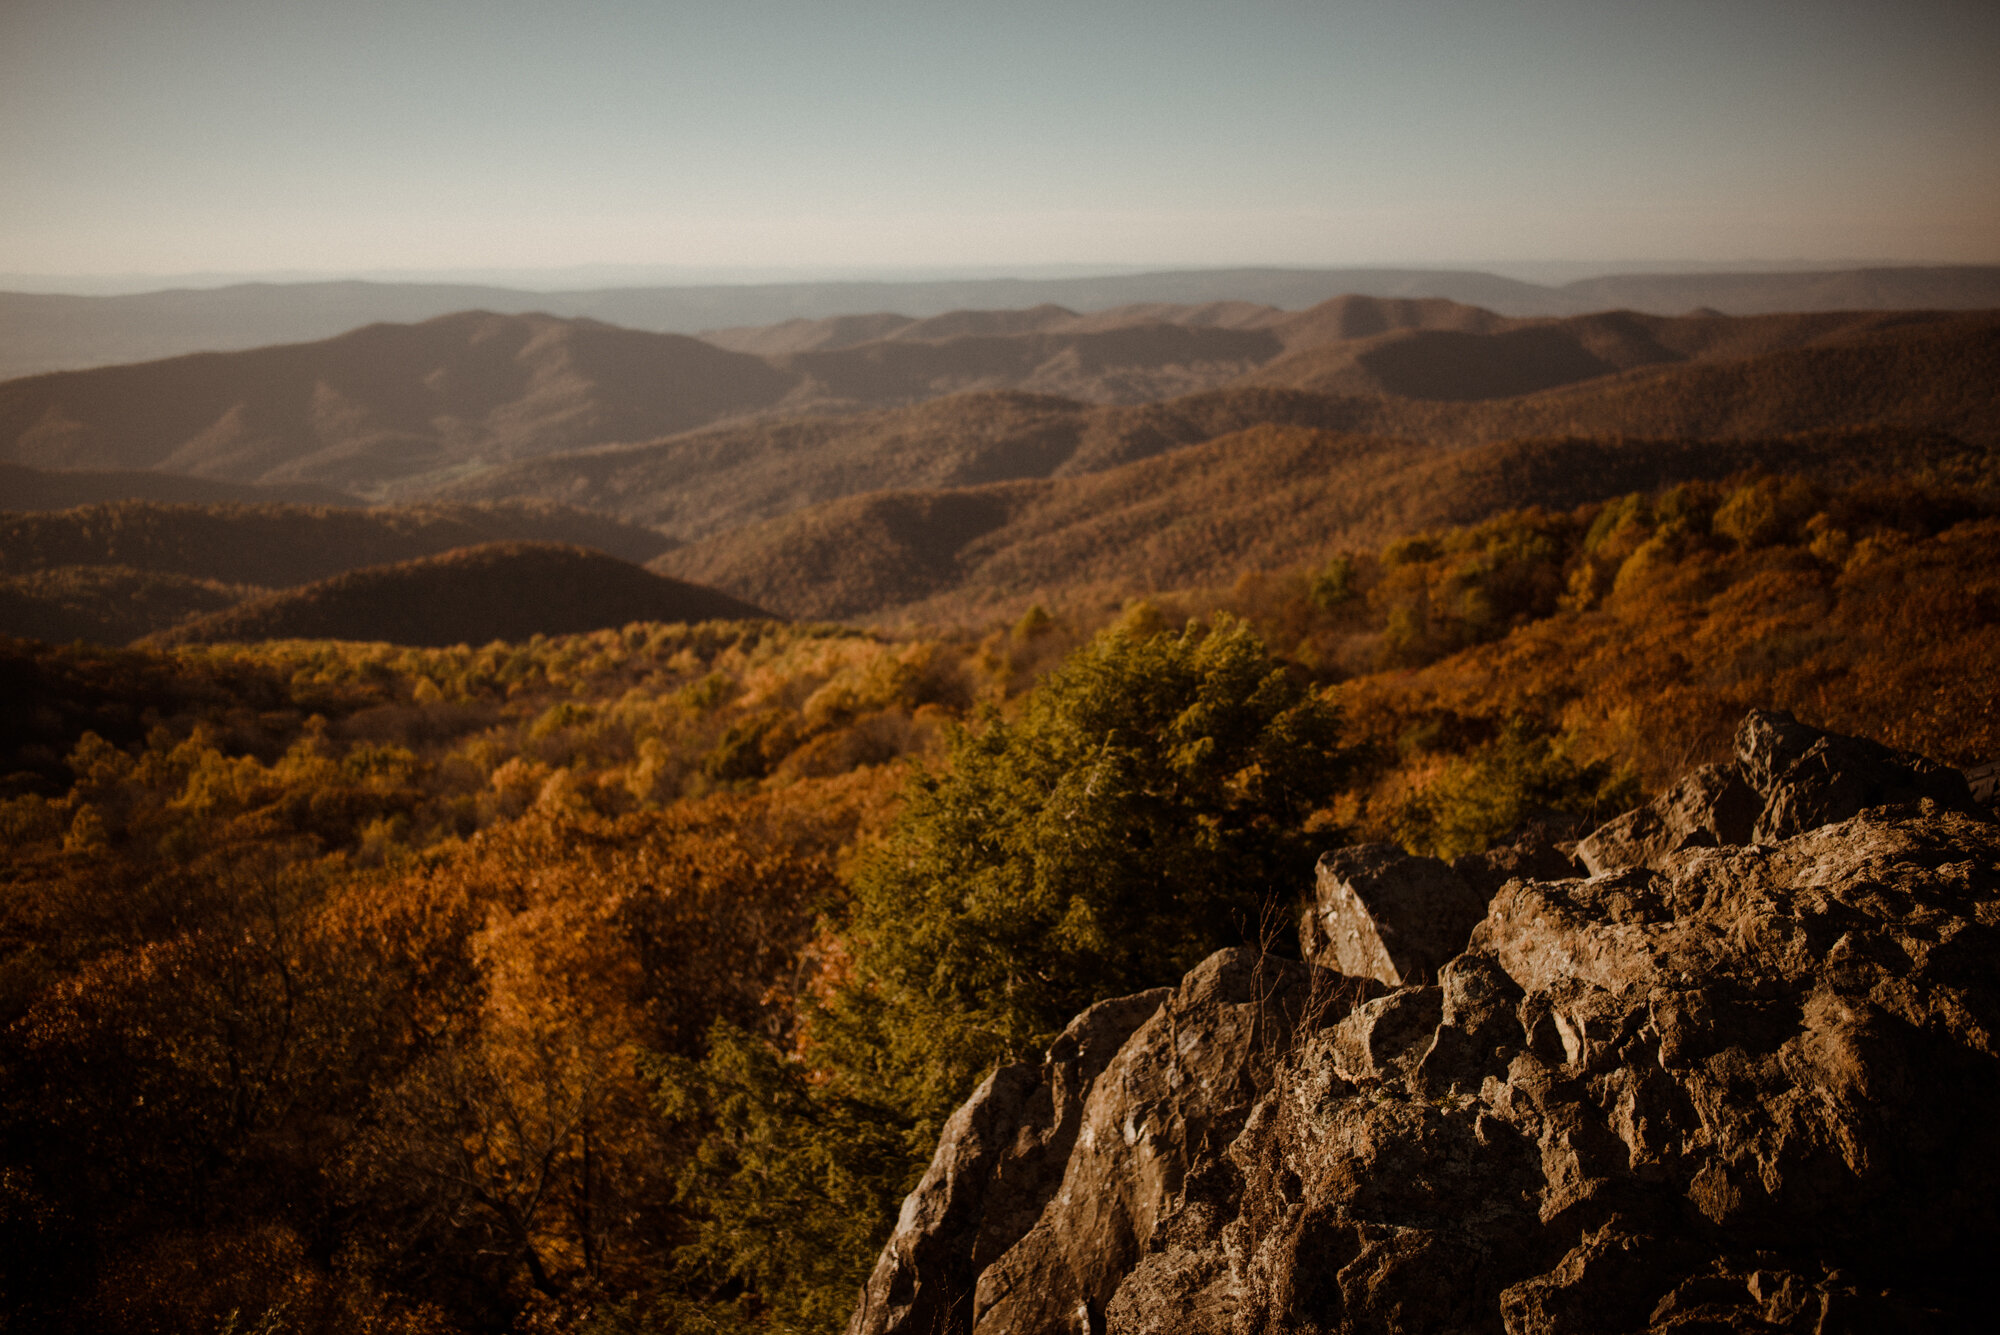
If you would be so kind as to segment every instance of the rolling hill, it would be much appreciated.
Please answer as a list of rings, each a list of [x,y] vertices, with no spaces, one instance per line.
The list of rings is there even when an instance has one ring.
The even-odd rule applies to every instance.
[[[1486,309],[1441,298],[1392,298],[1347,293],[1298,311],[1240,300],[1184,304],[1164,302],[1136,303],[1083,314],[1052,303],[1021,310],[959,310],[923,319],[888,313],[785,321],[774,325],[707,331],[701,337],[721,347],[767,357],[838,350],[879,341],[934,343],[956,338],[1099,333],[1136,326],[1162,325],[1238,331],[1270,330],[1287,349],[1342,339],[1363,338],[1397,329],[1444,328],[1480,333],[1512,322]]]
[[[457,548],[508,540],[548,541],[589,546],[634,563],[652,559],[673,545],[657,534],[599,515],[550,504],[454,505],[366,509],[269,505],[162,505],[136,502],[90,506],[54,513],[0,514],[0,574],[19,576],[69,567],[119,567],[222,583],[278,588],[321,580],[352,569],[428,556]]]
[[[681,336],[643,333],[584,321],[469,313],[412,325],[374,325],[331,340],[32,377],[0,385],[0,449],[14,462],[43,467],[144,468],[238,482],[312,482],[363,490],[391,479],[618,440],[645,440],[776,402],[794,380],[767,362]]]
[[[793,399],[802,406],[825,402],[871,405],[916,402],[956,392],[1007,389],[1109,403],[1137,403],[1215,387],[1247,375],[1282,353],[1285,344],[1269,329],[1232,329],[1155,321],[1099,330],[999,333],[962,333],[935,340],[898,336],[835,350],[789,354],[776,362],[803,380]]]
[[[230,504],[285,503],[306,505],[359,506],[362,501],[330,488],[313,484],[262,486],[238,484],[150,470],[48,470],[0,462],[0,512],[48,511],[129,500],[177,504]]]
[[[1994,327],[1991,313],[1905,312],[1826,313],[1738,318],[1700,315],[1666,318],[1619,310],[1555,321],[1504,322],[1476,331],[1438,327],[1411,327],[1348,341],[1316,343],[1260,369],[1250,380],[1323,393],[1439,401],[1473,401],[1510,398],[1600,379],[1651,366],[1730,362],[1813,348],[1860,347],[1940,337],[1948,339]]]
[[[451,483],[440,494],[465,501],[539,494],[614,513],[692,541],[847,495],[1083,474],[1110,468],[1264,423],[1403,438],[1453,446],[1551,436],[1747,439],[1867,427],[1946,432],[1972,444],[2000,445],[2000,315],[1980,314],[1658,319],[1627,314],[1502,327],[1484,335],[1447,329],[1393,331],[1277,360],[1244,384],[1158,403],[1103,407],[1055,397],[989,393],[950,396],[905,409],[732,424],[641,446],[576,453],[523,462]],[[1590,377],[1500,399],[1468,396],[1589,372]],[[1327,392],[1329,382],[1363,392]]]
[[[1053,603],[1230,582],[1245,570],[1278,568],[1324,558],[1331,550],[1372,548],[1397,535],[1480,519],[1529,504],[1558,509],[1687,480],[1722,477],[1755,466],[1806,473],[1836,484],[1864,477],[1926,477],[1990,490],[2000,486],[2000,466],[1992,453],[1945,436],[1862,433],[1735,441],[1565,439],[1513,441],[1467,447],[1266,424],[1099,473],[936,491],[896,491],[852,496],[676,549],[653,562],[653,568],[710,584],[795,616],[921,623],[1012,616],[1036,599]]]
[[[268,591],[254,586],[234,585],[179,574],[140,570],[122,566],[67,566],[16,575],[0,574],[0,635],[67,645],[76,641],[120,646],[199,616],[222,611]]]
[[[1344,428],[1357,414],[1348,402],[1293,391],[1263,388],[1220,391],[1139,406],[1088,405],[1073,400],[1015,393],[967,393],[901,409],[739,424],[711,429],[639,447],[596,450],[527,461],[441,487],[441,499],[484,503],[515,495],[539,495],[621,516],[691,540],[849,495],[893,488],[937,488],[1092,471],[1213,438],[1261,422]]]
[[[766,331],[737,331],[737,347],[755,346],[803,381],[789,402],[877,405],[920,401],[953,393],[1003,389],[1114,404],[1142,403],[1212,389],[1241,379],[1288,352],[1406,330],[1447,330],[1479,334],[1517,324],[1481,308],[1441,299],[1393,299],[1348,294],[1298,312],[1241,302],[1192,305],[1139,304],[1084,315],[1053,304],[1015,311],[958,311],[889,327],[890,316],[788,324]],[[853,337],[861,328],[882,330],[867,340]]]
[[[322,339],[374,322],[418,322],[469,309],[593,319],[645,331],[691,334],[895,310],[917,320],[959,309],[1028,308],[1048,303],[1088,312],[1141,304],[1249,303],[1300,310],[1347,292],[1387,298],[1443,298],[1519,317],[1568,315],[1619,307],[1673,315],[1704,306],[1738,315],[1802,310],[2000,308],[2000,267],[1950,266],[1804,272],[1609,275],[1553,286],[1468,271],[1368,269],[1249,269],[1164,272],[1077,278],[640,287],[544,292],[486,286],[355,282],[254,283],[117,296],[0,293],[0,379],[102,365]],[[809,350],[804,346],[743,348],[762,353]]]
[[[1451,302],[1344,297],[1298,313],[1252,306],[1138,307],[1086,317],[1058,307],[950,313],[851,344],[793,329],[813,349],[754,356],[689,339],[542,316],[458,315],[412,326],[374,326],[325,342],[40,377],[0,384],[0,454],[26,465],[143,469],[244,483],[335,484],[371,498],[558,496],[696,532],[674,514],[700,513],[718,470],[726,493],[764,492],[749,519],[880,486],[941,485],[1096,466],[1145,452],[1129,442],[1077,461],[1047,439],[1043,419],[996,456],[981,446],[983,477],[949,472],[969,441],[992,441],[1019,413],[975,422],[994,402],[974,399],[933,412],[931,402],[969,393],[1016,393],[1132,407],[1238,387],[1295,389],[1348,403],[1317,408],[1309,425],[1463,441],[1576,432],[1663,435],[1757,434],[1873,423],[1979,432],[1990,423],[1993,315],[1921,312],[1765,317],[1652,317],[1625,312],[1522,322]],[[868,460],[868,439],[912,442],[919,458]],[[613,464],[579,452],[638,440],[650,448]],[[907,422],[839,420],[885,406],[912,410]],[[606,467],[622,473],[617,500],[596,494]],[[1153,442],[1164,449],[1192,438],[1169,428]],[[1116,435],[1142,419],[1098,417]],[[1208,434],[1249,424],[1240,415]]]
[[[297,589],[268,595],[184,623],[153,638],[160,644],[188,644],[296,638],[380,641],[421,647],[526,640],[537,634],[572,634],[643,621],[668,622],[768,618],[768,613],[713,590],[662,576],[600,553],[562,544],[511,542],[464,548],[416,560],[357,570]]]
[[[1534,393],[1475,402],[1378,398],[1360,400],[1352,429],[1413,434],[1463,443],[1535,435],[1641,435],[1683,438],[1741,438],[1865,427],[1947,432],[1975,445],[2000,445],[2000,314],[1974,314],[1866,326],[1834,338],[1757,355],[1693,360],[1627,370]]]

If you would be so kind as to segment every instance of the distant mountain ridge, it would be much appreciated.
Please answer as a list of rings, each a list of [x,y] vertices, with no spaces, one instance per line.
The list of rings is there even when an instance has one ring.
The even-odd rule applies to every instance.
[[[1287,349],[1338,339],[1360,338],[1404,328],[1451,328],[1480,333],[1507,323],[1506,318],[1483,308],[1441,298],[1396,298],[1344,293],[1300,311],[1240,300],[1197,303],[1145,302],[1082,313],[1051,302],[1023,310],[958,310],[924,319],[890,313],[789,320],[775,325],[704,331],[704,340],[735,350],[775,358],[797,353],[829,352],[876,341],[935,342],[973,335],[1086,334],[1150,324],[1226,330],[1271,330]]]
[[[30,377],[0,384],[0,458],[45,468],[153,469],[245,484],[330,486],[381,500],[416,497],[513,460],[605,444],[655,440],[726,418],[908,404],[966,391],[1009,390],[1101,402],[1135,403],[1186,395],[1240,380],[1289,351],[1395,329],[1493,329],[1509,322],[1475,306],[1349,296],[1298,313],[1238,302],[1226,307],[1133,306],[1089,316],[1051,305],[1024,311],[955,311],[927,320],[844,322],[836,330],[792,330],[799,350],[753,355],[694,339],[540,315],[455,314],[412,325],[372,325],[323,341]],[[888,334],[854,343],[860,332]]]
[[[764,361],[689,338],[546,317],[464,313],[413,325],[373,324],[329,340],[32,377],[0,384],[0,450],[17,463],[46,467],[152,468],[238,482],[374,486],[405,475],[619,440],[643,440],[776,402],[797,380]]]
[[[1564,316],[1617,307],[1671,315],[1706,306],[1730,314],[1863,309],[1971,309],[2000,307],[2000,266],[1901,266],[1812,272],[1609,275],[1552,287],[1477,271],[1385,268],[1193,270],[1078,278],[635,287],[547,292],[478,285],[345,282],[258,284],[104,297],[0,292],[0,380],[53,371],[322,339],[374,322],[414,323],[465,310],[589,318],[641,331],[690,334],[890,311],[918,320],[962,309],[1026,309],[1047,303],[1090,312],[1144,303],[1201,304],[1239,301],[1299,311],[1344,293],[1389,298],[1440,298],[1483,307],[1511,317]]]
[[[1659,317],[1626,312],[1526,321],[1446,301],[1343,296],[1297,313],[1262,306],[1130,307],[1089,316],[1051,305],[1018,312],[967,311],[865,330],[878,336],[837,346],[857,329],[791,326],[768,342],[805,349],[756,355],[694,339],[540,315],[455,314],[417,325],[374,325],[325,341],[33,377],[0,384],[0,458],[43,468],[148,468],[242,484],[330,486],[374,500],[550,495],[658,523],[639,496],[603,497],[523,462],[565,455],[586,473],[599,463],[579,451],[662,442],[687,465],[644,486],[700,490],[702,475],[742,465],[714,452],[733,440],[756,455],[795,452],[783,440],[843,434],[837,421],[859,410],[920,405],[970,391],[1033,395],[1094,404],[1148,405],[1224,389],[1271,386],[1354,400],[1321,427],[1469,438],[1604,430],[1656,435],[1767,433],[1881,422],[1987,432],[1996,316],[1974,312],[1867,312],[1755,317]],[[1796,366],[1762,388],[1792,394],[1804,366],[1829,384],[1829,407],[1793,397],[1775,419],[1739,420],[1749,386],[1726,367],[1790,355]],[[1022,476],[1013,464],[979,477],[944,478],[919,460],[912,476],[841,481],[840,490]],[[1879,414],[1900,393],[1890,381],[1916,370],[1938,381],[1918,404]],[[1616,392],[1623,418],[1608,422],[1591,405]],[[787,508],[827,497],[820,483],[806,483]],[[689,431],[731,421],[733,434],[680,439]],[[812,459],[791,458],[779,470],[825,474]],[[993,433],[981,423],[951,429],[950,439]],[[1674,387],[1702,382],[1701,409]],[[938,453],[937,432],[917,452]],[[817,428],[788,424],[815,415]]]

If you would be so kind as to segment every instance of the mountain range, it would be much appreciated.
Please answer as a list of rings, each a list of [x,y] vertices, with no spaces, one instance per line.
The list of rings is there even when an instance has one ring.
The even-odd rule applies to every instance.
[[[1604,275],[1559,285],[1531,283],[1479,271],[1371,268],[1190,270],[1096,277],[925,282],[836,282],[616,288],[547,292],[478,285],[349,282],[261,283],[111,296],[0,292],[0,380],[50,371],[321,339],[373,322],[411,323],[470,309],[589,318],[638,330],[689,334],[892,310],[917,320],[961,309],[1027,308],[1049,303],[1092,312],[1139,303],[1201,304],[1243,302],[1299,310],[1345,293],[1391,298],[1444,298],[1518,317],[1571,315],[1618,307],[1671,315],[1705,307],[1737,315],[1806,310],[2000,308],[2000,266],[1904,266],[1807,272]]]
[[[709,428],[641,446],[591,450],[522,461],[443,482],[436,496],[470,502],[533,494],[620,515],[691,541],[845,496],[886,489],[934,488],[1093,473],[1264,423],[1465,446],[1513,439],[1570,436],[1747,439],[1860,428],[1945,432],[1974,445],[2000,444],[2000,316],[1971,315],[1761,317],[1749,320],[1612,316],[1503,327],[1486,334],[1407,328],[1281,357],[1229,387],[1152,403],[1120,405],[1014,392],[964,393],[896,409],[751,421]],[[1581,377],[1533,393],[1479,396],[1566,376]]]
[[[1863,479],[2000,493],[2000,310],[1853,310],[1743,316],[1612,311],[1527,318],[1440,297],[1347,294],[1296,311],[1258,300],[1148,301],[1089,311],[1051,303],[920,316],[845,314],[683,336],[547,314],[459,312],[414,324],[370,324],[330,339],[26,377],[0,384],[0,510],[0,632],[57,640],[322,635],[437,643],[594,628],[643,617],[771,614],[892,624],[985,624],[1039,601],[1055,607],[1230,582],[1249,571],[1295,568],[1404,534],[1762,469],[1836,485]]]
[[[934,460],[1006,428],[983,399],[950,408],[951,396],[1001,392],[1066,400],[1056,415],[1090,415],[1088,405],[1149,406],[1211,391],[1301,390],[1321,397],[1306,425],[1464,441],[1575,432],[1676,436],[1755,435],[1866,424],[1990,432],[2000,323],[1991,313],[1873,312],[1759,317],[1600,315],[1520,321],[1456,303],[1345,296],[1298,313],[1251,306],[1142,307],[1088,317],[1062,308],[960,313],[856,336],[852,324],[769,332],[764,354],[580,320],[467,312],[413,325],[370,325],[330,340],[30,377],[0,384],[0,459],[43,468],[148,469],[245,485],[317,485],[375,499],[555,497],[660,525],[662,490],[689,506],[712,478],[751,469],[774,495],[749,518],[880,486],[995,480],[1076,464],[1056,445],[1012,459],[984,456],[955,475],[907,458],[862,460],[828,441],[866,435],[904,440]],[[1160,448],[1267,419],[1256,405],[1199,435],[1168,429]],[[623,474],[618,500],[594,492],[589,479],[610,469]],[[645,443],[653,455],[580,456],[578,450]],[[907,424],[864,414],[887,407],[916,412]]]

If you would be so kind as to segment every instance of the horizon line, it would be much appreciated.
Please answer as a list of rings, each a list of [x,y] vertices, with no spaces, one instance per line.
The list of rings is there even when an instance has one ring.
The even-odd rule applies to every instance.
[[[911,284],[964,282],[1038,282],[1175,273],[1276,272],[1414,272],[1483,274],[1538,286],[1554,286],[1604,277],[1835,272],[1885,268],[1986,268],[2000,266],[2000,259],[1986,262],[1914,258],[1862,257],[1716,260],[1628,258],[1338,263],[1231,263],[1099,264],[1076,262],[1027,265],[797,266],[713,266],[595,263],[561,266],[495,266],[380,268],[357,267],[72,273],[0,271],[0,291],[29,295],[118,296],[248,286],[299,286],[330,283],[505,287],[540,278],[522,290],[553,292],[629,288],[765,287],[816,284]],[[563,279],[585,283],[594,276],[599,282],[589,287],[550,286]]]

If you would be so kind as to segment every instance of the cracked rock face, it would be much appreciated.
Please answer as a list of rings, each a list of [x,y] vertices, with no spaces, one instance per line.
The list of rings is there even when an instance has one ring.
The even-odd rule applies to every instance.
[[[1761,713],[1745,721],[1732,765],[1709,768],[1581,841],[1575,865],[1561,846],[1502,851],[1511,873],[1437,967],[1403,973],[1393,943],[1406,927],[1375,933],[1398,979],[1350,978],[1325,965],[1350,962],[1311,922],[1324,920],[1326,874],[1306,931],[1320,968],[1232,950],[1209,959],[1177,987],[1103,1004],[1079,1018],[1041,1067],[998,1071],[954,1119],[849,1328],[854,1332],[1800,1331],[1959,1330],[1983,1327],[2000,1200],[2000,833],[1954,770]],[[1422,928],[1416,902],[1444,903],[1496,873],[1493,861],[1450,867],[1379,850],[1337,863],[1350,896]]]

